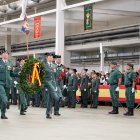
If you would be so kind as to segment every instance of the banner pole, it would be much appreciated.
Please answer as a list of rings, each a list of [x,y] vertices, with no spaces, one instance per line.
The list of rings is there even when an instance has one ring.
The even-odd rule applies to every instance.
[[[27,54],[28,60],[29,58],[29,52],[28,39],[28,33],[26,33],[26,42]]]

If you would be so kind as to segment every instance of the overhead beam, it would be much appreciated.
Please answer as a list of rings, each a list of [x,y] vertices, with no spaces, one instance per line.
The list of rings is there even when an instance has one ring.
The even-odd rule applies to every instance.
[[[83,2],[79,3],[66,6],[61,10],[66,10],[78,7],[90,4],[100,2],[105,0],[90,0]]]
[[[28,19],[33,18],[37,16],[40,16],[54,13],[56,12],[56,9],[52,9],[54,10],[50,10],[48,11],[42,12],[28,16],[27,17]],[[5,21],[0,23],[0,26],[7,24],[18,22],[23,21],[23,19],[22,18],[18,18],[16,19]]]

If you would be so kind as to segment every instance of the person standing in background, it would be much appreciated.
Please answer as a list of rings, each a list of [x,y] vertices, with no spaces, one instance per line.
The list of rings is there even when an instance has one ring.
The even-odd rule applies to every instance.
[[[136,79],[136,72],[134,72],[133,67],[134,67],[133,64],[129,64],[131,63],[127,64],[127,69],[126,67],[127,71],[124,79],[124,83],[126,88],[125,94],[126,98],[126,102],[128,110],[124,115],[127,116],[133,116],[134,114],[134,109],[135,97],[135,93]]]
[[[98,105],[98,101],[99,91],[100,80],[97,75],[97,73],[94,73],[92,76],[93,80],[92,78],[92,88],[93,102],[93,108],[97,109]]]
[[[86,108],[88,107],[88,88],[89,78],[86,73],[87,73],[88,69],[83,69],[81,73],[80,89],[81,91],[81,107]]]
[[[75,69],[70,69],[70,75],[68,81],[68,108],[75,108],[76,106],[76,94],[78,83],[77,75],[76,74],[77,70]]]
[[[110,94],[112,103],[113,109],[110,113],[109,111],[109,114],[119,114],[118,108],[119,106],[119,100],[118,102],[119,96],[119,88],[121,84],[122,75],[120,71],[118,70],[117,66],[117,62],[111,62],[111,70],[112,68],[109,79],[110,89]]]

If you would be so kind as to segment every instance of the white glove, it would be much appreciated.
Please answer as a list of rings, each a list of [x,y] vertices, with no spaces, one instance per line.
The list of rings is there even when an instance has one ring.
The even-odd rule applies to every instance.
[[[95,90],[94,92],[96,93],[98,91]]]
[[[119,91],[120,88],[118,86],[115,91]]]
[[[65,85],[62,87],[65,89],[68,87]]]
[[[47,87],[45,90],[48,91]]]
[[[59,89],[56,87],[55,91],[57,91]]]
[[[132,93],[135,93],[135,88],[132,88]]]
[[[83,90],[86,91],[86,89]]]
[[[14,81],[14,84],[17,85],[19,83],[16,81]]]

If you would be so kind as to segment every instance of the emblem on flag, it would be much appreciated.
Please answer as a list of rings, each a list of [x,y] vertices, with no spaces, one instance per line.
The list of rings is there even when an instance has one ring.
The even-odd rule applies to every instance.
[[[27,18],[25,15],[24,22],[24,23],[22,27],[22,32],[26,33],[27,34],[31,33],[30,32],[28,23]]]

